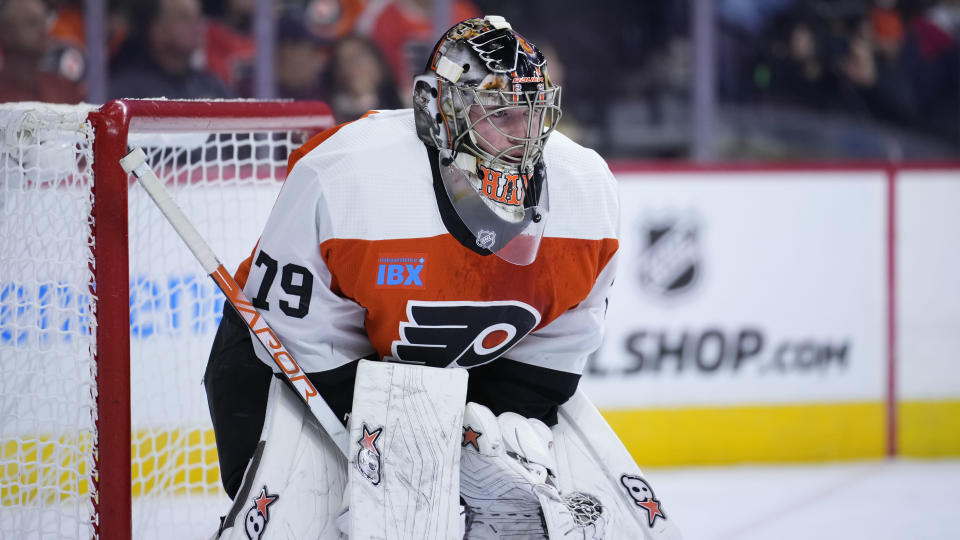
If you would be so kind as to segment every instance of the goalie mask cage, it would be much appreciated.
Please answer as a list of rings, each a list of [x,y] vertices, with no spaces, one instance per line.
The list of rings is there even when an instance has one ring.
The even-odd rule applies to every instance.
[[[142,188],[122,171],[118,161],[132,145],[143,147],[154,170],[229,270],[233,271],[253,247],[285,177],[287,155],[311,135],[333,125],[328,106],[316,102],[122,100],[99,107],[29,103],[0,105],[0,460],[0,538],[208,538],[230,505],[221,487],[213,434],[201,380],[223,303],[222,296]]]

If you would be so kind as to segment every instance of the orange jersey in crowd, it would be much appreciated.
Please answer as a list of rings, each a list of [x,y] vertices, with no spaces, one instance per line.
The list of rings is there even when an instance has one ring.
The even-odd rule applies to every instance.
[[[423,70],[423,59],[427,57],[440,36],[441,32],[435,32],[429,13],[425,14],[404,6],[402,2],[390,1],[369,7],[368,12],[361,17],[359,24],[360,33],[367,35],[378,45],[401,91],[410,88],[412,77]],[[478,8],[467,0],[456,0],[451,4],[450,19],[451,24],[470,18],[483,16]]]

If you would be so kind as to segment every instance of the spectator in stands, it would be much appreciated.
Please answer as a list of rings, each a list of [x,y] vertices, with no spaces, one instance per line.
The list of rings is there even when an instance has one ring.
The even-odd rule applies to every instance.
[[[225,84],[212,73],[198,66],[202,53],[204,30],[199,0],[140,0],[133,5],[130,11],[130,20],[134,27],[131,36],[115,59],[116,69],[111,82],[111,95],[115,97],[163,97],[179,99],[222,98],[231,96]]]
[[[432,0],[372,0],[357,24],[357,32],[370,38],[377,44],[393,76],[398,93],[402,96],[405,104],[409,105],[412,99],[413,77],[424,69],[423,60],[431,51],[439,37],[434,31],[432,17]],[[452,0],[450,8],[450,25],[469,18],[484,16],[470,0]]]
[[[277,97],[288,99],[323,99],[325,93],[322,77],[331,52],[332,43],[324,41],[314,35],[301,19],[288,15],[279,20],[277,26],[277,42],[275,68],[277,80]]]
[[[401,108],[401,103],[389,70],[375,44],[364,37],[353,35],[342,39],[335,45],[325,79],[328,90],[327,100],[338,122],[354,120],[369,110]]]
[[[923,129],[946,138],[955,144],[960,143],[960,89],[960,11],[956,0],[936,2],[924,9],[915,9],[908,18],[907,30],[900,56],[900,62],[914,90],[918,107],[918,119]]]
[[[21,101],[40,101],[60,103],[75,103],[83,101],[85,94],[82,85],[53,72],[42,70],[42,64],[51,44],[47,29],[48,8],[42,0],[8,0],[0,5],[0,46],[3,56],[3,64],[0,70],[0,102]]]
[[[367,8],[368,0],[307,0],[304,8],[306,19],[306,23],[312,33],[320,39],[329,40],[335,40],[354,32],[358,20]],[[373,3],[377,0],[372,0],[368,3]]]
[[[904,38],[904,23],[902,14],[897,8],[897,0],[875,0],[869,12],[869,17],[876,48],[886,61],[894,62],[899,58],[899,54]]]
[[[291,12],[280,17],[277,23],[275,57],[276,97],[282,99],[309,100],[321,100],[326,98],[325,86],[323,82],[325,69],[329,60],[333,43],[316,37],[309,29],[301,18]],[[240,96],[253,96],[253,69],[245,69],[235,84]]]
[[[827,109],[835,102],[837,94],[837,83],[835,71],[832,67],[829,46],[830,38],[816,19],[798,16],[792,16],[771,27],[770,32],[773,43],[770,61],[770,91],[774,100],[821,110]]]
[[[253,6],[252,0],[227,0],[224,13],[221,17],[208,20],[206,24],[204,46],[204,65],[229,87],[237,89],[248,81],[241,80],[251,75],[255,48],[251,27]],[[240,95],[249,96],[240,90]],[[282,38],[282,34],[278,33],[278,38]]]
[[[81,82],[86,72],[85,41],[84,25],[81,0],[47,0],[46,3],[51,14],[49,28],[49,34],[52,39],[52,44],[46,55],[46,67],[75,82]]]
[[[865,18],[856,22],[845,39],[845,49],[838,59],[837,64],[846,93],[838,97],[841,102],[845,101],[846,108],[850,111],[869,114],[873,118],[892,122],[907,126],[915,122],[917,110],[912,86],[901,66],[896,60],[896,53],[890,49],[881,48],[871,19]]]
[[[254,0],[225,0],[226,8],[223,15],[224,22],[232,29],[240,33],[248,35],[252,32],[252,28],[255,5]]]

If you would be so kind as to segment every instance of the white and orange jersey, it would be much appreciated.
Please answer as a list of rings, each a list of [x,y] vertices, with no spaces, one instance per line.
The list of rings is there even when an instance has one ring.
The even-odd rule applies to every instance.
[[[448,227],[456,218],[430,163],[428,150],[417,137],[412,110],[374,113],[319,135],[290,160],[295,161],[252,256],[239,268],[237,278],[286,347],[308,373],[332,370],[364,356],[443,367],[477,367],[501,357],[528,365],[580,375],[588,355],[600,345],[607,292],[614,278],[619,214],[615,180],[601,157],[555,132],[545,149],[550,211],[536,261],[526,266],[514,265],[464,246]]]

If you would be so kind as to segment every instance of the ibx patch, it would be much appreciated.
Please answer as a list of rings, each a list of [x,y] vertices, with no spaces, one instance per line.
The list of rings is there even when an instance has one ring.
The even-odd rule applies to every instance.
[[[425,270],[427,259],[424,254],[380,254],[378,258],[376,288],[407,289],[421,289],[425,287]]]
[[[630,496],[634,501],[636,505],[645,509],[648,515],[649,525],[652,528],[658,516],[665,520],[667,519],[660,506],[660,502],[655,496],[654,492],[647,482],[638,476],[623,474],[621,477],[621,481]]]
[[[247,537],[251,540],[259,540],[263,534],[269,521],[268,506],[279,499],[279,495],[275,494],[269,494],[264,484],[258,497],[251,499],[254,505],[247,512],[244,519],[244,526]]]
[[[362,437],[357,442],[360,446],[357,456],[356,465],[361,474],[369,480],[374,485],[378,485],[381,480],[381,453],[376,443],[383,431],[383,426],[371,431],[364,422],[362,426]]]

